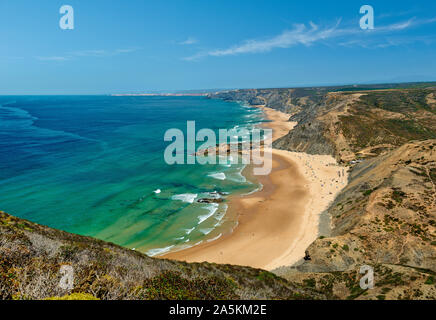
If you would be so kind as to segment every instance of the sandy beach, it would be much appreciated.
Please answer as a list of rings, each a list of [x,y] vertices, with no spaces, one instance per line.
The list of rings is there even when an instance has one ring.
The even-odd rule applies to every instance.
[[[264,186],[262,190],[248,196],[234,196],[229,199],[229,208],[227,214],[238,216],[238,225],[232,233],[224,236],[212,242],[206,243],[184,250],[168,254],[162,257],[190,262],[208,262],[249,266],[269,270],[284,266],[292,265],[304,257],[306,248],[319,236],[319,222],[321,213],[326,210],[337,194],[346,185],[347,177],[346,169],[337,165],[335,159],[330,156],[318,156],[273,149],[273,168],[270,175],[254,177]],[[296,124],[288,121],[289,115],[278,111],[260,106],[269,120],[264,126],[273,129],[273,141],[289,132]],[[253,166],[248,166],[244,173],[249,179],[252,175]]]
[[[266,118],[272,122],[266,123],[262,126],[273,130],[273,141],[274,141],[284,136],[297,125],[297,122],[289,122],[290,115],[264,106],[258,106],[258,108],[261,108],[264,113]]]

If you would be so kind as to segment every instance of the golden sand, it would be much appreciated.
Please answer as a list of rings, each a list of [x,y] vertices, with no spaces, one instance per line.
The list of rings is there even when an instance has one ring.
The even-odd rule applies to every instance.
[[[342,188],[346,185],[347,177],[346,169],[338,166],[334,158],[330,156],[311,155],[273,149],[273,169],[269,176],[255,176],[263,186],[262,190],[251,195],[240,197],[232,197],[229,201],[229,215],[236,215],[238,219],[238,225],[232,233],[222,237],[217,240],[163,256],[165,258],[193,262],[208,262],[249,266],[270,270],[283,266],[291,265],[303,258],[308,247],[318,236],[320,215],[329,205]],[[288,121],[289,115],[266,107],[261,107],[270,121],[263,126],[273,129],[273,140],[286,135],[296,124]],[[252,175],[253,166],[248,166],[245,173],[248,176]]]

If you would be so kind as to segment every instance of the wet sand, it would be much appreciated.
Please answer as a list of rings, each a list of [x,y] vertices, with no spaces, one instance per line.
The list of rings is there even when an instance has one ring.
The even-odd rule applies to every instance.
[[[234,196],[229,199],[228,215],[237,216],[238,225],[231,234],[225,235],[217,240],[177,252],[167,254],[161,257],[190,262],[208,262],[249,266],[270,270],[283,266],[291,265],[303,258],[307,247],[318,237],[319,219],[322,212],[327,209],[329,204],[340,190],[345,186],[347,179],[345,170],[337,165],[333,157],[329,156],[316,156],[273,149],[273,168],[271,174],[267,176],[254,176],[263,186],[263,190],[248,196]],[[273,140],[288,133],[296,123],[287,122],[289,115],[268,108],[262,107],[270,122],[265,123],[264,127],[273,128]],[[248,166],[244,173],[249,179],[252,175],[253,166]]]

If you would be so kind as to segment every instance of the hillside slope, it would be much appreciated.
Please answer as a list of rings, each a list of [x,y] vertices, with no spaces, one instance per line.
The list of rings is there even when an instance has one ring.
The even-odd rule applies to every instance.
[[[60,297],[71,293],[79,294],[72,297],[95,297],[99,299],[302,299],[307,298],[324,299],[324,295],[310,288],[306,289],[295,285],[266,271],[243,267],[203,263],[193,264],[151,258],[141,253],[99,240],[72,234],[43,226],[0,212],[0,299],[43,299],[53,297]],[[60,271],[63,264],[73,267],[74,275],[73,290],[65,290],[59,285],[63,275]]]
[[[386,296],[391,299],[411,298],[426,299],[436,299],[435,281],[436,269],[436,140],[425,141],[408,143],[395,150],[357,165],[352,172],[348,186],[341,193],[329,209],[328,213],[332,220],[331,234],[322,236],[307,249],[311,259],[291,268],[283,268],[275,273],[293,281],[305,281],[329,274],[331,290],[341,292],[343,298],[364,293],[359,288],[352,290],[344,290],[344,274],[353,274],[363,265],[376,266],[375,279],[377,290],[372,290],[372,296]],[[318,286],[323,286],[321,281]]]
[[[98,240],[71,234],[32,223],[0,212],[0,299],[40,299],[63,296],[71,293],[104,299],[430,299],[436,299],[436,92],[434,84],[410,84],[354,87],[237,90],[210,94],[209,97],[267,106],[289,113],[291,119],[299,122],[296,128],[275,143],[276,148],[318,154],[330,154],[350,167],[349,183],[324,214],[331,220],[331,228],[319,237],[308,249],[306,258],[295,265],[281,268],[271,273],[251,268],[204,263],[192,264],[151,258],[140,253]],[[375,272],[375,289],[363,290],[359,285],[361,265],[371,265]],[[74,285],[72,290],[62,289],[59,285],[62,275],[60,271],[62,264],[74,267]]]
[[[322,153],[333,154],[339,161],[344,162],[376,156],[386,151],[392,150],[409,141],[432,139],[436,139],[436,104],[432,98],[436,93],[436,89],[429,88],[427,89],[410,89],[386,91],[364,91],[355,93],[343,92],[334,92],[326,94],[321,104],[306,109],[290,119],[300,122],[298,126],[286,136],[275,143],[276,148],[313,153]],[[330,146],[327,148],[318,146],[319,143]]]
[[[436,273],[436,91],[435,85],[415,84],[392,90],[388,87],[372,87],[370,91],[348,87],[299,89],[307,98],[295,95],[295,89],[287,89],[282,105],[289,105],[289,101],[306,102],[290,112],[290,121],[298,121],[298,126],[273,144],[276,148],[313,154],[330,154],[350,168],[349,184],[341,192],[324,215],[331,221],[330,231],[323,234],[307,249],[307,259],[294,266],[281,268],[273,272],[293,282],[316,289],[331,298],[348,299],[436,299],[435,277]],[[362,290],[356,283],[361,265],[374,266],[376,287],[372,290]],[[244,96],[239,90],[225,93],[225,99],[237,101]],[[290,108],[277,108],[266,99],[263,104],[284,111]],[[265,97],[268,90],[255,91]],[[271,96],[278,89],[271,89]]]
[[[312,154],[324,154],[333,155],[341,162],[348,162],[353,160],[376,156],[382,153],[396,148],[409,141],[416,140],[436,139],[436,84],[433,83],[426,87],[425,84],[404,85],[396,85],[404,88],[392,90],[387,88],[394,85],[368,86],[369,91],[358,91],[366,87],[335,87],[280,89],[234,90],[208,95],[212,98],[216,98],[232,101],[244,101],[253,105],[263,105],[290,114],[290,120],[298,122],[297,126],[285,136],[274,143],[275,148]],[[374,90],[380,88],[384,90]]]

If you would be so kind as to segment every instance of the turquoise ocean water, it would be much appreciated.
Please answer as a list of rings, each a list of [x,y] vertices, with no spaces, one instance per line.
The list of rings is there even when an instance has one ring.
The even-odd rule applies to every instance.
[[[164,160],[164,151],[170,142],[164,142],[164,132],[173,127],[186,132],[186,120],[196,121],[197,130],[208,128],[215,130],[242,127],[251,128],[263,120],[260,110],[240,104],[208,99],[204,97],[123,97],[101,96],[0,96],[0,210],[39,223],[74,233],[92,236],[154,255],[218,238],[223,231],[234,227],[235,223],[225,216],[227,203],[196,203],[199,198],[217,197],[217,193],[225,194],[245,194],[257,189],[258,185],[245,179],[241,174],[244,165],[184,165],[168,166]]]

